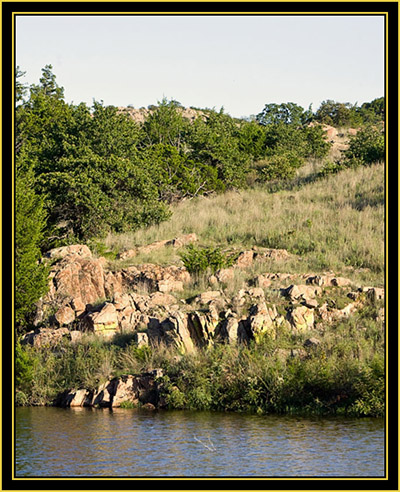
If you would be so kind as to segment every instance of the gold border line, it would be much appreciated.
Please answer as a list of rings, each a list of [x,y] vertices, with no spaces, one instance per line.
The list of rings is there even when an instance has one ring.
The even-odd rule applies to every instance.
[[[253,16],[260,15],[281,15],[285,16],[292,15],[300,16],[304,15],[323,16],[336,15],[357,16],[381,15],[385,16],[386,35],[385,40],[385,104],[386,112],[385,116],[386,160],[385,167],[386,189],[388,193],[388,137],[387,133],[388,113],[388,52],[389,48],[388,35],[388,20],[389,12],[272,12],[265,11],[261,12],[169,12],[163,11],[159,12],[113,12],[11,12],[12,24],[12,97],[14,102],[15,94],[14,84],[15,80],[15,15],[29,15],[33,17],[37,15],[58,16],[66,15],[71,16],[79,16],[90,15],[98,17],[102,15],[118,16],[127,15],[200,15],[224,15],[228,16],[239,15]],[[15,432],[14,417],[15,413],[14,404],[14,364],[12,364],[12,465],[12,481],[28,481],[47,480],[56,481],[97,480],[108,481],[113,480],[134,481],[153,480],[157,481],[186,480],[190,481],[199,480],[205,481],[214,480],[228,480],[241,481],[248,480],[252,481],[256,480],[293,481],[315,480],[324,481],[332,480],[339,481],[388,481],[388,429],[389,425],[388,414],[388,384],[386,384],[386,419],[385,477],[253,477],[154,477],[15,477],[14,473],[15,455],[14,442]],[[13,164],[12,171],[12,262],[14,266],[14,219],[15,173]],[[385,290],[385,303],[386,311],[385,316],[386,338],[386,383],[388,382],[388,322],[387,318],[388,306],[388,300]],[[388,280],[388,270],[387,266],[388,250],[387,232],[388,210],[387,193],[385,206],[386,214],[385,223],[386,227],[385,240],[386,263],[385,268],[387,282]],[[15,134],[14,128],[15,120],[15,109],[13,103],[12,122],[12,163],[15,159],[15,148],[14,144]],[[12,350],[14,356],[15,336],[14,315],[12,321]],[[14,268],[12,268],[12,308],[14,314]],[[307,0],[308,2],[331,3],[330,0]],[[176,2],[199,3],[197,0],[175,0]],[[377,0],[353,0],[354,2],[363,3],[375,2]],[[108,2],[108,0],[87,0],[96,3]],[[347,3],[347,0],[336,0],[335,3]],[[399,3],[399,0],[388,0],[388,3]],[[80,0],[70,0],[69,3],[80,3]],[[16,3],[5,0],[0,0],[1,3]],[[258,3],[267,3],[263,0],[252,0]],[[213,0],[206,0],[201,3],[213,3]],[[286,0],[275,0],[280,3],[286,3]],[[36,0],[26,0],[26,2],[36,3]],[[54,2],[51,0],[42,0],[42,2]],[[295,2],[302,2],[305,0],[291,0]],[[2,308],[2,299],[0,299],[0,311]],[[224,2],[233,3],[229,0],[220,0]],[[233,2],[242,2],[242,0],[233,0]],[[0,416],[3,414],[0,404]],[[2,402],[2,394],[0,394],[0,403]],[[164,3],[170,0],[159,0]],[[0,20],[3,14],[0,10]],[[148,4],[154,0],[147,0]],[[122,0],[130,3],[130,0]],[[400,202],[397,209],[400,210]],[[400,305],[400,293],[398,299]],[[397,91],[400,93],[400,86]],[[398,186],[400,181],[398,176]],[[0,390],[2,388],[0,380]]]
[[[3,263],[4,261],[2,244],[3,236],[3,211],[2,200],[0,200],[0,221],[1,225],[0,232],[1,237],[0,248],[1,256],[0,269],[1,277],[3,280]],[[1,422],[3,422],[2,403],[3,403],[2,370],[1,366],[0,373],[0,416]],[[3,286],[1,281],[0,284],[0,313],[3,313]],[[1,171],[0,176],[0,189],[3,190],[3,174]],[[0,122],[0,127],[1,135],[3,135],[3,120],[1,117]],[[2,58],[3,49],[2,36],[0,42],[1,60]],[[0,109],[2,115],[3,113],[3,101],[1,98],[0,103]],[[3,446],[0,446],[0,459],[2,463]],[[0,337],[0,348],[2,355],[3,353],[2,337]],[[0,9],[0,25],[2,25],[3,16],[2,15],[2,9]],[[14,405],[12,405],[12,423],[14,423]],[[12,170],[11,173],[13,183],[13,164],[14,160],[12,158],[11,166]],[[3,434],[3,428],[1,425],[0,438],[2,442]],[[14,285],[13,272],[14,269],[12,267],[12,285]],[[3,64],[1,64],[1,74],[3,77]],[[14,438],[12,444],[12,454],[14,451]],[[14,305],[14,300],[12,296],[12,310]],[[3,170],[3,161],[1,158],[1,167]],[[12,323],[11,329],[14,333],[14,327]],[[3,139],[1,139],[1,145],[4,145]],[[12,265],[14,265],[14,258],[12,258]],[[3,322],[0,326],[4,329]],[[12,211],[13,209],[13,204],[14,200],[12,200]],[[12,394],[12,402],[14,395],[14,391]],[[12,48],[14,48],[14,44],[12,41]],[[14,237],[13,230],[12,232],[12,238]],[[13,190],[11,195],[13,198]],[[15,381],[13,377],[11,381]],[[12,143],[14,140],[12,137]],[[14,249],[12,246],[12,252]],[[12,217],[14,217],[13,213]],[[13,350],[14,344],[12,348]]]
[[[161,11],[157,12],[151,11],[145,12],[131,11],[118,13],[112,12],[99,12],[95,14],[92,12],[60,12],[56,13],[42,12],[13,12],[12,15],[28,15],[33,17],[41,15],[52,16],[60,15],[75,16],[97,16],[107,15],[112,16],[135,15],[139,16],[146,15],[152,16],[159,15],[175,15],[183,16],[188,15],[193,16],[197,15],[210,16],[214,15],[239,16],[260,16],[258,15],[283,16],[293,15],[300,16],[320,16],[331,15],[366,16],[370,15],[372,16],[381,15],[385,16],[389,13],[386,11],[369,12],[363,15],[361,12],[328,12],[324,13],[306,12],[277,12],[263,11],[251,13],[245,12],[199,12],[195,11],[183,12],[169,12]]]
[[[211,4],[215,3],[215,0],[144,0],[144,2],[138,0],[137,2],[129,0],[119,0],[120,3],[172,3],[192,3]],[[273,0],[274,3],[323,3],[348,3],[349,0],[327,0]],[[26,3],[37,3],[37,0],[2,0],[2,3],[17,3],[20,1]],[[350,0],[354,3],[376,3],[378,0]],[[218,3],[243,3],[243,0],[219,0]],[[84,3],[110,3],[110,0],[88,0]],[[269,3],[269,0],[252,0],[252,3]],[[385,3],[399,3],[399,0],[385,0]],[[41,3],[54,3],[54,0],[41,0]],[[69,0],[69,3],[81,3],[81,0]],[[365,12],[362,14],[367,14],[370,12]],[[320,14],[326,14],[324,12]]]

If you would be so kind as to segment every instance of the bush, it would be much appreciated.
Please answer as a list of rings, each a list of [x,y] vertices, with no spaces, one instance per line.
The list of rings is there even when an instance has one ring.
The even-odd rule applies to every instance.
[[[358,165],[368,165],[385,159],[385,140],[383,132],[374,127],[370,126],[361,130],[354,136],[350,138],[349,147],[344,153],[347,162],[354,167]]]
[[[347,168],[347,167],[343,162],[339,161],[331,162],[333,161],[326,161],[323,166],[318,173],[317,177],[321,178],[334,174],[336,174],[342,170]]]
[[[207,271],[209,268],[213,273],[221,268],[225,268],[233,264],[233,258],[231,258],[222,252],[220,248],[216,247],[212,247],[200,248],[190,244],[180,255],[186,269],[191,273],[199,273]]]
[[[29,352],[21,346],[20,340],[18,338],[15,348],[15,377],[16,389],[20,396],[20,400],[26,400],[27,396],[31,391],[34,377],[34,365],[33,360]]]
[[[258,163],[258,174],[260,182],[265,182],[275,180],[284,180],[293,178],[297,169],[303,164],[304,160],[293,152],[285,152],[285,153],[274,155]]]

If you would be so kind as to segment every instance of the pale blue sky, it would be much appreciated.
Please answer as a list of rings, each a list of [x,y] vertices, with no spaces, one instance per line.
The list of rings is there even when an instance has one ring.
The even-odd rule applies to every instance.
[[[103,100],[106,105],[142,107],[155,104],[164,97],[176,99],[185,106],[225,108],[226,112],[237,117],[260,113],[266,103],[294,102],[306,108],[312,102],[314,112],[323,100],[330,99],[342,102],[362,103],[384,95],[384,16],[339,16],[243,16],[61,16],[29,16],[17,15],[16,20],[16,64],[27,73],[23,80],[27,83],[37,83],[45,64],[52,64],[59,84],[65,88],[65,97],[68,102],[92,104],[93,100]]]

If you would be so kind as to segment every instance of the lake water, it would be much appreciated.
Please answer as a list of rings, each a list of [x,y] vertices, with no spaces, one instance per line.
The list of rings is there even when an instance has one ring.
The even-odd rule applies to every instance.
[[[16,477],[288,477],[384,477],[384,423],[383,419],[309,418],[286,416],[265,416],[228,413],[173,411],[152,411],[136,409],[108,409],[35,407],[16,409],[16,422],[15,469]]]

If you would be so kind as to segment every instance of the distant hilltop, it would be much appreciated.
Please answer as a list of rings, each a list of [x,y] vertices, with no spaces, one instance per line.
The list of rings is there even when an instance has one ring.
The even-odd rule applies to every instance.
[[[159,107],[155,105],[152,105],[147,108],[143,107],[139,108],[134,108],[130,106],[126,107],[118,107],[118,113],[126,113],[130,115],[135,121],[139,123],[143,123],[148,117],[151,114]],[[192,121],[201,115],[204,118],[206,118],[206,113],[204,110],[196,109],[191,107],[187,108],[177,106],[177,110],[181,112],[182,116]]]

